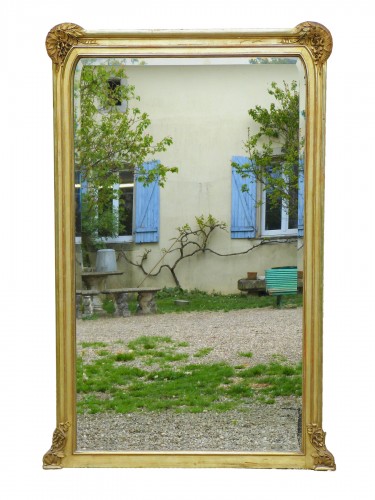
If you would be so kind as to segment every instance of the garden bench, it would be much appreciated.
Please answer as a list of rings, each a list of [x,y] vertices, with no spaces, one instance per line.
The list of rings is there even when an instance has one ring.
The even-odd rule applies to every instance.
[[[137,299],[138,303],[136,314],[143,315],[155,313],[157,309],[155,301],[155,294],[162,289],[160,288],[123,288],[119,289],[108,289],[101,291],[101,293],[110,295],[116,305],[115,316],[125,317],[130,316],[130,313],[128,305],[128,294],[138,293]]]
[[[277,296],[277,305],[279,306],[281,302],[281,295],[288,295],[297,294],[298,287],[297,272],[297,267],[284,267],[268,269],[265,272],[266,290],[269,295],[273,295]]]

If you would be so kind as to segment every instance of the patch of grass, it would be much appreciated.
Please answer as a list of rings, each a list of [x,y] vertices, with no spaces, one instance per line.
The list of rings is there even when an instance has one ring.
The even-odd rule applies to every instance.
[[[211,351],[212,353],[213,348],[208,347],[206,348],[202,348],[196,352],[193,356],[199,358],[207,356]]]
[[[105,356],[107,356],[111,353],[107,350],[103,350],[105,349],[96,351],[96,353],[97,355],[102,357]]]
[[[182,361],[188,359],[188,354],[176,353],[167,353],[158,351],[151,354],[153,355],[148,355],[148,360],[147,358],[144,362],[145,365],[150,366],[155,364],[164,365],[170,362]]]
[[[175,345],[178,347],[188,347],[189,345],[189,343],[184,341],[180,342],[179,342]]]
[[[248,358],[252,358],[253,357],[253,353],[249,351],[250,352],[239,352],[238,355],[244,357]]]
[[[107,347],[107,343],[103,342],[81,342],[82,349],[83,348],[94,348]]]
[[[234,401],[220,401],[226,392],[220,386],[224,383],[229,383],[230,379],[234,372],[232,367],[223,363],[208,365],[187,365],[175,370],[169,368],[148,373],[135,368],[124,369],[124,365],[115,367],[112,359],[97,361],[91,365],[83,366],[80,361],[78,373],[78,391],[86,394],[78,404],[79,410],[93,413],[112,410],[121,413],[144,410],[151,411],[158,411],[168,409],[174,409],[180,412],[201,412],[205,410],[224,411],[235,406]],[[102,398],[92,393],[105,393],[111,397]]]
[[[170,337],[154,336],[141,336],[134,340],[129,342],[128,346],[134,354],[135,357],[140,357],[144,358],[143,363],[148,366],[155,364],[163,365],[170,362],[182,361],[188,359],[188,355],[184,353],[180,353],[176,352],[177,347],[181,347],[180,343],[173,341]]]
[[[287,361],[287,360],[286,356],[279,354],[274,354],[270,356],[271,361],[281,363],[286,363]]]
[[[257,391],[259,402],[273,402],[275,397],[282,396],[289,396],[293,395],[298,396],[302,396],[302,363],[295,365],[289,365],[273,361],[268,364],[260,364],[253,367],[241,371],[237,375],[247,381]]]
[[[104,311],[108,314],[113,315],[116,309],[115,302],[114,304],[113,300],[106,296],[102,302],[102,307]]]
[[[136,357],[134,353],[132,352],[125,352],[123,353],[118,353],[114,356],[114,360],[117,362],[122,362],[133,361],[135,358]]]
[[[273,404],[275,403],[275,399],[273,398],[268,398],[264,396],[259,396],[258,398],[258,402],[265,404]]]
[[[101,358],[85,364],[80,356],[77,360],[77,391],[82,396],[78,404],[78,411],[93,413],[107,411],[126,413],[138,411],[158,411],[170,409],[179,412],[226,411],[241,406],[245,401],[254,400],[264,404],[272,404],[277,396],[300,396],[302,388],[302,365],[290,365],[276,361],[247,368],[242,365],[232,366],[226,363],[195,364],[183,363],[176,366],[169,365],[170,361],[185,361],[189,355],[177,352],[177,347],[181,347],[180,343],[174,341],[169,337],[152,337],[142,336],[128,343],[129,352],[111,354],[106,350],[99,351]],[[146,370],[123,363],[139,359]],[[199,350],[195,355],[205,356],[213,349],[208,347]],[[104,347],[105,343],[84,343],[88,347]],[[150,370],[150,366],[156,363],[160,366],[156,369]]]
[[[142,350],[149,350],[154,349],[159,346],[163,344],[173,344],[172,338],[164,336],[165,337],[159,336],[141,336],[134,340],[129,342],[128,345],[129,348],[137,351]]]
[[[101,392],[106,393],[111,393],[119,386],[126,386],[135,379],[144,377],[147,372],[135,367],[128,367],[114,362],[113,356],[108,356],[98,359],[91,363],[84,364],[81,357],[77,357],[77,391],[83,393]]]
[[[156,298],[159,313],[203,311],[222,311],[227,312],[232,310],[236,310],[252,308],[275,307],[275,302],[274,298],[266,295],[260,297],[251,295],[235,294],[224,295],[219,293],[208,293],[198,290],[188,291],[175,288],[165,288],[157,293]],[[286,308],[302,306],[302,294],[297,294],[283,297],[282,308]],[[186,300],[190,302],[182,309],[173,302],[176,300]]]

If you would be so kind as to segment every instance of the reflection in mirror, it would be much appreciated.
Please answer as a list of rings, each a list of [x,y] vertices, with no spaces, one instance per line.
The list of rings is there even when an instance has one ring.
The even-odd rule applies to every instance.
[[[74,78],[76,245],[77,450],[198,451],[299,451],[301,447],[302,403],[302,283],[303,279],[305,74],[299,58],[240,58],[80,59]]]

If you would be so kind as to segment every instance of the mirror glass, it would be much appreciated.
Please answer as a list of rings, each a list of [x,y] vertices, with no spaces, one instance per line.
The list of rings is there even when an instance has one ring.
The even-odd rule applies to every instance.
[[[305,72],[301,59],[291,57],[201,58],[81,58],[77,64],[74,79],[76,339],[76,372],[77,450],[166,451],[273,451],[298,452],[301,448],[302,409],[304,176]]]

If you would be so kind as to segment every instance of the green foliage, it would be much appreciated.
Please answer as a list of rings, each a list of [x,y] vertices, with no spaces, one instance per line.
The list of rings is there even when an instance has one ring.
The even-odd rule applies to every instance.
[[[281,201],[285,207],[289,209],[290,214],[297,210],[298,179],[299,173],[302,168],[301,163],[302,149],[304,145],[304,139],[300,135],[300,117],[299,94],[296,80],[289,85],[284,81],[282,86],[278,86],[276,82],[272,82],[268,92],[275,100],[268,109],[258,105],[248,111],[254,122],[259,125],[259,130],[254,134],[250,134],[250,127],[248,131],[248,138],[244,145],[245,151],[250,160],[246,165],[231,164],[243,178],[253,175],[258,182],[262,183],[263,189],[267,189],[268,198],[271,205],[278,205]],[[248,190],[244,184],[243,190]]]
[[[251,352],[239,352],[238,354],[243,357],[251,358],[253,357],[253,353]]]
[[[135,358],[135,353],[133,352],[121,352],[123,353],[119,353],[114,356],[114,360],[118,362],[122,362],[133,361]]]
[[[290,365],[274,361],[268,364],[261,364],[244,370],[238,375],[249,383],[252,387],[257,389],[261,402],[273,402],[275,397],[296,395],[294,396],[302,396],[302,363],[295,365]]]
[[[104,311],[108,314],[114,314],[116,307],[112,299],[105,297],[105,298],[102,302],[102,307]]]
[[[208,347],[206,348],[202,348],[195,353],[194,356],[195,357],[199,358],[207,356],[211,351],[212,353],[213,348]]]
[[[103,357],[108,355],[111,353],[107,350],[102,349],[104,350],[99,350],[97,351],[97,355]]]
[[[177,229],[179,236],[173,240],[179,244],[179,251],[181,250],[183,254],[187,257],[191,255],[189,252],[185,255],[186,250],[193,248],[195,250],[198,248],[200,252],[206,251],[208,241],[213,231],[217,229],[227,230],[227,224],[224,222],[217,219],[210,214],[207,216],[203,215],[195,217],[196,228],[193,228],[187,223]]]
[[[81,174],[81,182],[87,182],[87,191],[82,197],[82,225],[81,229],[82,243],[87,250],[100,247],[102,238],[116,237],[122,229],[120,225],[120,215],[124,209],[119,194],[119,190],[113,187],[119,183],[119,171],[130,170],[135,172],[139,181],[146,185],[157,179],[160,185],[163,186],[168,172],[177,172],[177,168],[159,164],[147,173],[142,164],[151,159],[158,153],[166,151],[172,143],[172,137],[165,137],[157,142],[147,131],[151,123],[150,117],[138,107],[139,98],[136,94],[134,86],[127,83],[127,76],[123,66],[111,67],[83,65],[80,81],[75,92],[76,101],[75,112],[75,170]],[[118,209],[114,209],[113,200],[118,200]]]
[[[178,288],[164,288],[156,294],[156,300],[158,309],[158,313],[170,313],[174,312],[178,313],[200,311],[227,311],[254,308],[275,307],[275,301],[274,297],[267,295],[260,296],[236,294],[209,293],[198,290],[189,291]],[[302,294],[283,296],[282,308],[288,308],[302,306]],[[185,300],[189,302],[182,308],[175,304],[175,300]],[[134,301],[129,304],[130,309],[135,311],[136,306],[136,302]]]
[[[189,357],[184,353],[177,353],[176,349],[179,345],[178,343],[173,341],[170,337],[154,336],[140,336],[136,340],[128,342],[128,346],[131,352],[134,356],[142,358],[143,362],[147,367],[155,364],[164,365],[165,363],[179,361],[187,359]]]
[[[81,344],[82,348],[91,348],[106,347],[107,345],[107,343],[101,342],[82,342]]]
[[[198,364],[190,363],[187,355],[178,351],[182,343],[174,341],[169,337],[142,336],[128,343],[128,351],[115,354],[98,351],[98,358],[86,364],[80,356],[77,361],[77,389],[79,396],[78,411],[94,413],[106,411],[115,411],[119,413],[126,413],[140,411],[160,411],[170,409],[179,412],[226,411],[251,401],[267,404],[271,404],[280,396],[300,396],[302,388],[302,364],[293,365],[273,360],[267,364],[260,364],[247,369],[243,366],[232,366],[225,362]],[[201,357],[209,353],[212,348],[202,348],[193,357]],[[160,365],[155,369],[149,369],[150,365],[156,363]],[[133,361],[138,366],[132,366]]]

